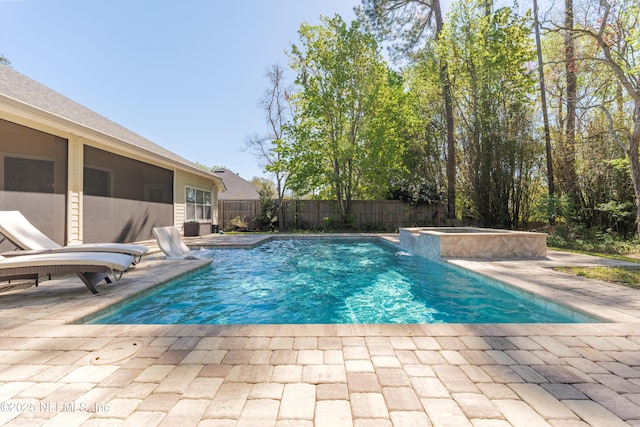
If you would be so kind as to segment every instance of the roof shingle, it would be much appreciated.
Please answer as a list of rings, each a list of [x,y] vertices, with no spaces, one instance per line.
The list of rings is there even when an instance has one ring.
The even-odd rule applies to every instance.
[[[32,79],[4,65],[0,65],[0,94],[36,109],[43,111],[83,127],[114,138],[127,145],[142,149],[169,160],[183,165],[191,169],[202,171],[197,165],[162,147],[126,128],[108,119]],[[217,178],[216,174],[210,174]]]
[[[218,200],[256,200],[260,199],[258,192],[258,188],[250,182],[247,181],[232,171],[225,169],[220,169],[215,171],[215,174],[220,177],[223,181],[227,191],[218,195]]]

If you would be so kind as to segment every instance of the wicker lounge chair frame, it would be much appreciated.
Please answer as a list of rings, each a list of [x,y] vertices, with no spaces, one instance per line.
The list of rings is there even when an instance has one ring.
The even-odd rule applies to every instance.
[[[96,286],[103,278],[107,283],[111,283],[111,279],[106,275],[111,271],[105,267],[101,267],[93,265],[70,265],[68,266],[62,266],[40,267],[33,268],[27,267],[3,269],[0,273],[0,281],[8,281],[21,279],[34,280],[36,288],[39,284],[39,279],[40,275],[48,275],[76,273],[90,291],[94,294],[99,293]]]
[[[104,253],[94,253],[82,252],[75,255],[80,254],[87,259],[68,263],[57,263],[54,255],[46,264],[12,266],[4,267],[0,258],[0,281],[7,281],[23,279],[34,280],[36,288],[39,285],[40,277],[46,275],[50,277],[55,274],[68,274],[75,273],[93,294],[99,293],[96,287],[97,284],[104,280],[108,283],[113,283],[108,275],[111,274],[116,282],[119,280],[128,266],[133,262],[133,256],[122,254],[110,254],[113,255],[118,255],[115,262],[122,270],[114,268],[114,266],[107,262],[103,262]],[[17,260],[27,262],[31,259],[39,259],[39,254],[6,259],[11,263]],[[73,253],[67,252],[59,254],[63,260],[67,257],[73,255]],[[95,261],[91,262],[91,255],[95,256]]]

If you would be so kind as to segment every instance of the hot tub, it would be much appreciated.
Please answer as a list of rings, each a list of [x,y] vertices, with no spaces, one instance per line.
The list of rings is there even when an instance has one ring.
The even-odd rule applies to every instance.
[[[400,244],[402,248],[429,259],[436,260],[443,258],[515,258],[532,257],[541,258],[546,256],[547,248],[546,242],[547,235],[542,233],[467,227],[416,227],[412,228],[400,228]]]

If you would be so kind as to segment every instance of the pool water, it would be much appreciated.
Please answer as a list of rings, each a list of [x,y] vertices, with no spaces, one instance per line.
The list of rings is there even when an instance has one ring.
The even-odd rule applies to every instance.
[[[384,324],[395,323],[559,323],[594,321],[589,318],[534,296],[516,292],[509,286],[496,284],[445,265],[403,252],[395,246],[376,239],[330,239],[307,238],[271,240],[252,249],[215,249],[205,253],[213,260],[211,266],[176,280],[142,298],[125,305],[108,315],[96,318],[90,323],[111,324],[332,324],[350,323]]]

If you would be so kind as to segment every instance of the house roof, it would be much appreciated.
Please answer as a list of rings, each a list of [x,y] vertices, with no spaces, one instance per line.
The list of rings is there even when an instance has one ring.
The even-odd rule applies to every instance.
[[[188,170],[193,173],[214,179],[219,189],[223,188],[220,178],[214,174],[204,170],[193,163],[124,127],[108,119],[32,79],[4,65],[0,65],[0,102],[19,103],[22,107],[42,114],[49,115],[85,129],[117,140],[121,145],[134,149],[139,154],[141,149],[154,157],[159,157],[180,168]]]
[[[260,199],[258,192],[258,188],[250,182],[242,178],[234,172],[227,169],[219,169],[214,171],[216,175],[222,178],[227,191],[218,195],[218,200],[256,200]]]

